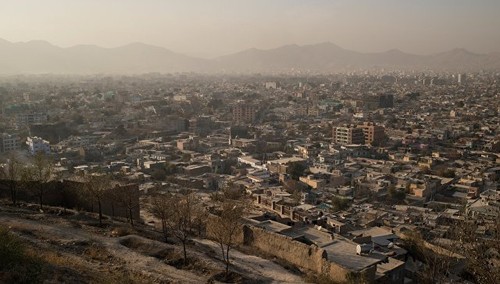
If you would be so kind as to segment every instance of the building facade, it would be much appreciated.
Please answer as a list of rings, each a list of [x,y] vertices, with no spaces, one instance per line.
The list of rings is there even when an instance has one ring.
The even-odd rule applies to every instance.
[[[47,122],[48,118],[47,114],[43,112],[36,112],[32,113],[28,113],[18,114],[16,117],[16,121],[18,125],[25,125],[43,123]]]
[[[362,129],[364,134],[364,144],[369,145],[380,145],[383,141],[385,138],[385,128],[381,126],[375,124],[371,122],[365,122],[362,124],[357,126],[357,127]]]
[[[36,137],[28,137],[26,143],[28,145],[28,149],[31,154],[34,155],[38,153],[50,154],[50,143],[42,138],[38,137],[34,136]]]
[[[365,140],[363,129],[357,127],[353,125],[343,125],[345,126],[335,127],[333,129],[333,139],[332,141],[336,144],[344,145],[355,144],[364,144]]]
[[[232,110],[233,118],[233,123],[236,124],[244,124],[253,123],[255,120],[257,111],[257,107],[253,105],[245,104],[239,104],[235,106],[234,106]]]
[[[2,133],[0,137],[0,152],[4,152],[15,151],[20,149],[20,141],[19,136],[15,135],[11,135],[6,133]]]

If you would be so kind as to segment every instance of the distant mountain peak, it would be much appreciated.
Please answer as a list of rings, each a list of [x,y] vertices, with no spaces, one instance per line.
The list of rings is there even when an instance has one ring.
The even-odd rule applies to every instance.
[[[395,48],[396,49],[391,49],[386,51],[385,53],[401,54],[404,54],[404,52],[399,49]]]
[[[460,55],[481,55],[472,52],[464,48],[455,48],[449,51],[444,53],[448,53]]]
[[[58,47],[49,42],[44,40],[29,40],[31,41],[23,42],[18,42],[18,44],[21,44],[35,46],[53,47]]]
[[[123,47],[157,47],[152,45],[151,45],[141,42],[133,42],[120,46]]]
[[[336,44],[329,41],[325,41],[327,42],[323,42],[319,43],[313,45],[318,46],[325,46],[330,47],[341,48],[340,46]]]
[[[308,71],[320,73],[342,72],[356,70],[384,69],[389,70],[422,70],[451,71],[500,70],[500,52],[485,55],[473,53],[463,48],[458,48],[445,52],[432,55],[413,55],[397,49],[392,49],[384,52],[364,53],[345,49],[329,41],[307,45],[290,44],[270,49],[262,49],[252,48],[236,53],[211,59],[199,59],[176,53],[162,47],[136,42],[113,48],[105,48],[93,45],[78,45],[66,48],[62,48],[41,40],[13,43],[0,38],[0,50],[1,74],[45,73],[64,74],[93,74],[97,73],[136,74],[155,72],[169,73],[174,72],[217,72],[259,73]]]
[[[131,43],[117,47],[118,48],[123,48],[142,49],[161,49],[166,51],[170,51],[169,50],[163,47],[152,45],[140,42],[133,42]]]
[[[297,44],[288,44],[286,45],[281,46],[284,47],[292,47],[294,48],[301,47]]]

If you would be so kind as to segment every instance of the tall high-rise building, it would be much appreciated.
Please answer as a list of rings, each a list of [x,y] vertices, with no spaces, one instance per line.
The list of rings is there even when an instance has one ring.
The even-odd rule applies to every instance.
[[[354,125],[343,125],[345,126],[334,127],[333,130],[333,142],[337,144],[345,145],[354,144],[364,144],[365,140],[363,129],[359,128],[358,128]]]
[[[370,122],[365,122],[362,124],[357,126],[357,127],[362,129],[364,134],[364,144],[379,145],[385,138],[385,128],[374,123]]]
[[[466,74],[464,73],[462,74],[458,74],[457,79],[458,84],[464,84],[466,81]]]
[[[232,110],[233,118],[233,124],[246,124],[253,123],[255,120],[257,111],[257,107],[253,105],[240,103],[240,104],[234,106]]]

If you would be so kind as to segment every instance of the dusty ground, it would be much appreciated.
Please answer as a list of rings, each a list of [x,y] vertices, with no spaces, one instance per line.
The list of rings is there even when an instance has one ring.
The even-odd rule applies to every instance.
[[[106,220],[106,227],[99,227],[94,215],[72,211],[65,212],[56,208],[47,210],[43,213],[39,212],[35,206],[17,208],[4,204],[0,204],[0,224],[6,227],[26,241],[36,254],[40,255],[47,263],[45,271],[48,279],[45,283],[208,283],[214,275],[223,271],[224,267],[217,244],[208,240],[197,239],[189,246],[188,253],[189,263],[185,266],[182,261],[181,246],[174,244],[168,244],[155,240],[161,237],[148,226],[142,225],[131,228],[123,222]],[[232,262],[232,270],[244,276],[244,283],[304,283],[302,277],[291,272],[271,261],[234,250],[231,252]]]

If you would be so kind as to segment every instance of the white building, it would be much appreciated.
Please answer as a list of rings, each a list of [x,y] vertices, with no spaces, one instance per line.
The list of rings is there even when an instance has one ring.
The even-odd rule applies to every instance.
[[[465,73],[463,74],[458,74],[457,79],[458,84],[465,84],[466,80],[466,75]]]
[[[46,154],[50,154],[50,143],[42,138],[38,137],[34,136],[36,137],[28,137],[26,143],[28,145],[29,151],[33,156],[37,153],[41,152]]]
[[[278,87],[278,86],[277,82],[266,82],[265,84],[265,88],[268,89],[277,89]]]

